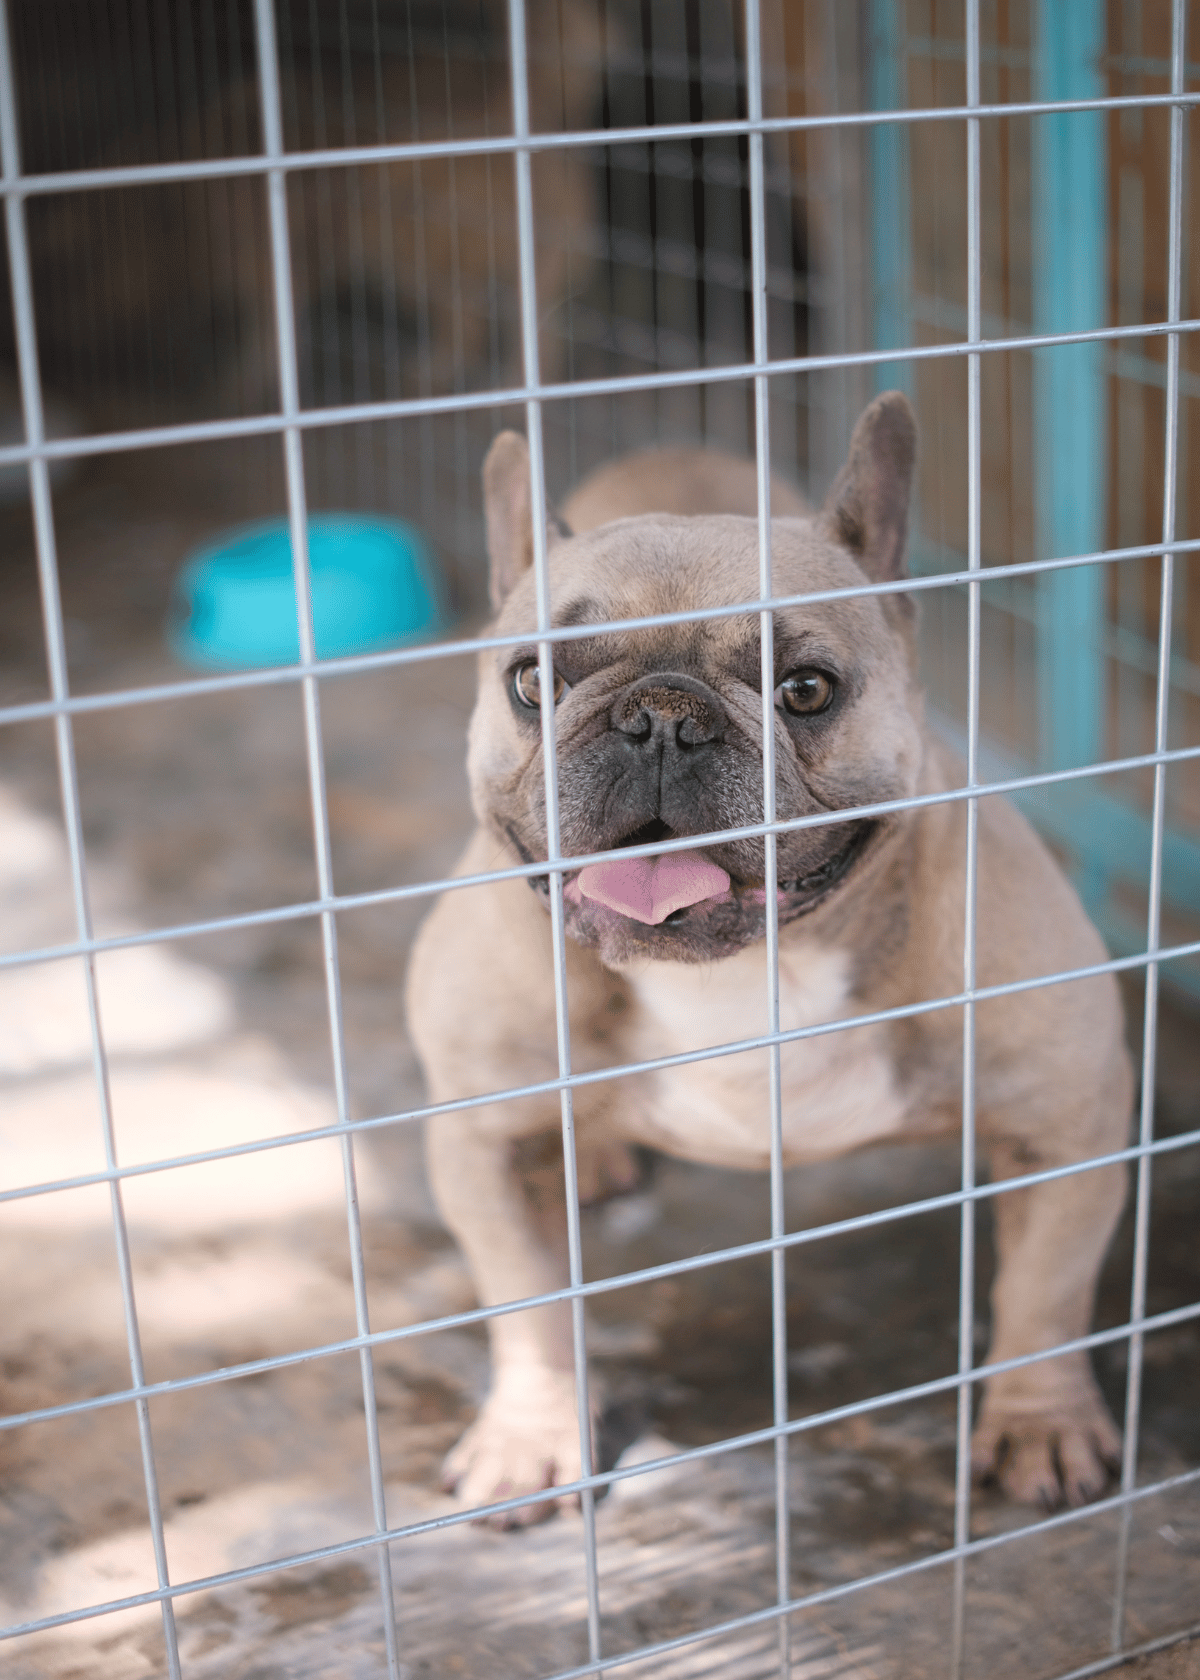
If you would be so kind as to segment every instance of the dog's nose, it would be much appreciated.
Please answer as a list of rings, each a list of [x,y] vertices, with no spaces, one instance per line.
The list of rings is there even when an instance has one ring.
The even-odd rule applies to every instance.
[[[611,716],[613,727],[636,745],[664,745],[689,750],[721,739],[726,731],[727,715],[719,697],[699,680],[677,673],[661,673],[640,679],[628,687],[614,705]]]

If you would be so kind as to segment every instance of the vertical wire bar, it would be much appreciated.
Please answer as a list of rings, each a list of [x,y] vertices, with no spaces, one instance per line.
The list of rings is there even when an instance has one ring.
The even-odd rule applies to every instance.
[[[754,387],[760,594],[765,601],[772,595],[770,468],[769,378],[765,211],[764,136],[760,130],[749,135],[751,264],[753,347],[755,368]],[[760,615],[764,823],[776,820],[773,613],[765,608]],[[766,1032],[776,1036],[780,1030],[777,836],[764,835],[764,871],[766,958]],[[787,1230],[784,1193],[780,1046],[777,1038],[767,1049],[770,1139],[770,1227],[772,1239],[781,1239]],[[789,1412],[785,1251],[777,1246],[771,1250],[771,1294],[774,1425],[786,1425]],[[775,1437],[776,1590],[780,1606],[790,1600],[790,1506],[788,1490],[788,1439],[781,1433]],[[763,116],[761,28],[759,0],[745,0],[745,40],[747,113],[753,123]],[[785,1680],[790,1670],[790,1629],[786,1615],[778,1619],[779,1673]]]
[[[1182,316],[1184,107],[1171,106],[1169,189],[1168,322],[1177,324]],[[1175,540],[1178,466],[1180,339],[1178,332],[1167,335],[1162,533],[1165,545]],[[1155,751],[1165,752],[1168,740],[1174,565],[1172,552],[1162,554],[1155,732]],[[1155,1077],[1158,1010],[1159,964],[1152,960],[1146,965],[1139,1143],[1143,1148],[1153,1140],[1155,1119]],[[1136,1184],[1133,1276],[1129,1321],[1136,1326],[1145,1316],[1150,1225],[1151,1156],[1140,1156]],[[1153,955],[1160,947],[1166,767],[1161,761],[1154,769],[1149,893],[1146,950]],[[1143,1333],[1135,1328],[1129,1339],[1121,1492],[1130,1493],[1136,1484],[1144,1344]],[[1111,1639],[1113,1652],[1123,1649],[1133,1508],[1127,1503],[1122,1509],[1118,1539]],[[1185,0],[1173,0],[1171,88],[1175,96],[1183,95],[1185,68]]]
[[[971,1495],[971,1434],[973,1385],[966,1379],[974,1364],[975,1201],[967,1198],[960,1211],[960,1287],[958,1353],[959,1384],[957,1401],[954,1541],[957,1548],[966,1545],[970,1535]],[[968,343],[980,342],[981,325],[980,118],[968,117],[966,127],[967,159],[967,289]],[[976,573],[981,567],[981,356],[978,352],[967,354],[968,408],[968,569]],[[975,1096],[975,1005],[969,997],[963,1009],[961,1188],[971,1193],[976,1183]],[[975,581],[968,584],[968,675],[967,788],[978,786],[980,623],[981,585]],[[978,800],[970,796],[965,803],[966,845],[963,964],[964,989],[969,995],[976,981],[976,907],[978,844]],[[955,1559],[952,1609],[951,1676],[955,1680],[962,1674],[965,1631],[966,1558],[961,1554]],[[966,92],[968,109],[980,105],[980,0],[966,0]]]
[[[267,171],[268,209],[282,415],[294,422],[299,413],[299,386],[285,173],[278,168]],[[316,658],[307,536],[306,500],[301,432],[293,423],[283,433],[289,523],[293,557],[301,665],[311,665]],[[324,899],[332,895],[333,885],[319,697],[319,679],[312,672],[300,678],[304,707],[306,749],[319,891]],[[278,57],[272,0],[254,0],[264,155],[275,159],[284,155]],[[350,1120],[335,912],[323,911],[320,916],[338,1121],[343,1126]],[[343,1132],[340,1137],[357,1334],[367,1336],[370,1328],[352,1133]],[[371,1348],[362,1347],[360,1361],[373,1517],[377,1535],[388,1530]],[[386,1545],[376,1547],[389,1680],[400,1680],[390,1552]]]
[[[0,0],[0,166],[6,191],[5,214],[14,323],[26,441],[35,451],[46,442],[24,199],[20,192],[20,146],[7,0]],[[55,702],[69,697],[69,678],[59,586],[53,509],[48,461],[37,454],[29,461],[29,478],[50,690]],[[93,931],[72,723],[68,713],[55,715],[56,746],[76,924],[80,940],[91,940]],[[145,1373],[127,1227],[120,1180],[110,1179],[110,1208],[132,1385],[144,1386]],[[107,1169],[117,1167],[117,1153],[108,1064],[99,1005],[94,952],[83,956],[93,1066]],[[157,1586],[170,1586],[163,1520],[148,1401],[144,1396],[134,1401]],[[169,1680],[181,1680],[173,1600],[160,1601]]]
[[[536,393],[540,380],[536,267],[525,11],[524,0],[508,0],[523,362],[526,387]],[[555,726],[553,644],[542,638],[538,642],[543,768],[544,774],[559,1077],[569,1078],[571,1063],[562,870],[553,868],[561,857]],[[541,400],[534,394],[526,405],[538,633],[541,637],[552,627],[545,518],[546,494]],[[580,1218],[572,1089],[564,1085],[560,1096],[570,1284],[575,1288],[583,1282]],[[594,1473],[584,1303],[578,1294],[571,1299],[573,1352],[582,1475]],[[581,1492],[586,1583],[589,1661],[600,1661],[601,1641],[594,1493],[589,1487]]]

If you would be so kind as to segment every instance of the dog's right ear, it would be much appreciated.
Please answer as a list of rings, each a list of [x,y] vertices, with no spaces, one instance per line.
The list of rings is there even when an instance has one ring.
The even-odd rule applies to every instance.
[[[907,398],[897,390],[880,394],[864,411],[855,427],[847,458],[823,504],[820,519],[832,540],[850,550],[873,581],[895,580],[905,574],[907,522],[916,455],[917,429],[914,412]]]
[[[497,435],[484,461],[482,473],[489,566],[489,588],[492,607],[498,611],[523,573],[532,565],[534,551],[529,453],[526,438],[510,430]],[[572,533],[561,521],[548,514],[546,518],[547,547]]]

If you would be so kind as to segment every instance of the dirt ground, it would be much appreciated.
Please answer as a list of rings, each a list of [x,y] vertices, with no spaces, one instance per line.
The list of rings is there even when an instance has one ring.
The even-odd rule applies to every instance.
[[[161,926],[307,899],[315,887],[299,698],[274,687],[80,717],[75,735],[98,928],[104,932]],[[321,947],[310,921],[286,921],[101,960],[101,1005],[112,1048],[112,1099],[121,1160],[133,1162],[318,1126],[334,1117]],[[317,1142],[127,1181],[125,1192],[146,1373],[153,1382],[289,1352],[354,1334],[341,1164],[335,1144]],[[150,1407],[172,1579],[195,1579],[370,1531],[359,1360],[345,1353],[162,1397]],[[445,874],[469,824],[460,759],[474,679],[468,659],[324,683],[322,699],[336,887],[350,893]],[[607,1459],[714,1441],[770,1422],[770,1307],[766,1264],[745,1261],[599,1297],[590,1340],[608,1390]],[[755,1448],[624,1485],[597,1508],[604,1653],[614,1655],[770,1605],[774,1592],[772,1459]],[[222,453],[93,465],[56,497],[72,681],[79,692],[173,678],[160,631],[171,575],[194,543],[254,508],[221,501]],[[9,1625],[154,1586],[135,1421],[128,1404],[0,1433],[0,1621]],[[953,1212],[908,1219],[794,1252],[788,1265],[795,1416],[948,1373],[955,1359],[958,1224]],[[571,1515],[514,1537],[454,1525],[392,1547],[402,1659],[408,1676],[535,1677],[586,1661],[581,1521]],[[875,1574],[948,1545],[953,1525],[954,1405],[943,1398],[800,1434],[791,1451],[792,1590],[803,1594]],[[130,1378],[106,1191],[95,1187],[0,1204],[0,1398],[8,1414],[123,1388]],[[382,1673],[382,1620],[372,1555],[357,1553],[179,1599],[180,1644],[188,1680],[357,1680]],[[973,1680],[1055,1677],[1107,1653],[1118,1521],[1102,1513],[982,1552],[967,1568],[967,1669]],[[7,1184],[37,1183],[102,1165],[80,974],[68,963],[0,974],[0,1128]],[[396,1328],[473,1304],[467,1277],[427,1195],[415,1126],[366,1133],[357,1147],[372,1328]],[[487,1368],[482,1334],[462,1328],[387,1343],[375,1359],[389,1523],[445,1514],[436,1466],[479,1403]],[[915,1680],[947,1674],[952,1574],[943,1566],[836,1598],[793,1619],[793,1676]],[[0,949],[38,946],[71,937],[52,727],[40,721],[0,730]],[[423,906],[419,900],[338,917],[351,1099],[356,1116],[405,1112],[423,1096],[400,1006],[406,951]],[[756,1178],[664,1162],[645,1190],[586,1215],[588,1275],[601,1276],[764,1234],[767,1186]],[[1127,1638],[1148,1642],[1200,1621],[1200,1493],[1194,1485],[1134,1507]],[[0,1666],[15,1680],[136,1680],[165,1673],[160,1615],[152,1606],[8,1642]],[[883,1151],[789,1176],[789,1219],[805,1226],[954,1186],[953,1151]],[[1194,1322],[1148,1339],[1139,1476],[1148,1483],[1200,1463],[1200,1335]],[[1155,1168],[1149,1306],[1157,1312],[1200,1297],[1199,1150],[1166,1155]],[[45,684],[29,518],[20,507],[0,512],[0,704],[41,697]],[[620,1668],[632,1680],[755,1680],[778,1672],[771,1624]],[[1160,1130],[1190,1130],[1200,1114],[1200,1042],[1194,1014],[1165,1001],[1158,1083]],[[1128,1215],[1104,1271],[1098,1323],[1127,1317],[1132,1237]],[[973,1535],[1016,1533],[1037,1520],[983,1489],[973,1503]],[[1200,1645],[1146,1657],[1131,1670],[1152,1680],[1200,1675]],[[1123,1404],[1124,1346],[1096,1361],[1110,1404]],[[263,449],[263,505],[278,494],[274,457]],[[980,1343],[986,1322],[987,1220],[984,1216]]]

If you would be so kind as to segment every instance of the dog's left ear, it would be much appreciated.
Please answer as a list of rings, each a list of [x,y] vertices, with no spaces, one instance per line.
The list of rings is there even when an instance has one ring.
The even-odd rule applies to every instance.
[[[489,567],[489,588],[492,607],[498,611],[522,574],[532,565],[534,551],[529,453],[526,438],[510,430],[497,435],[483,463],[483,484]],[[547,548],[571,533],[562,521],[547,513],[546,518]]]
[[[853,434],[847,459],[821,507],[820,522],[831,539],[850,551],[873,581],[894,580],[905,574],[908,512],[916,454],[917,428],[912,406],[902,392],[892,391],[879,395],[861,415]]]

